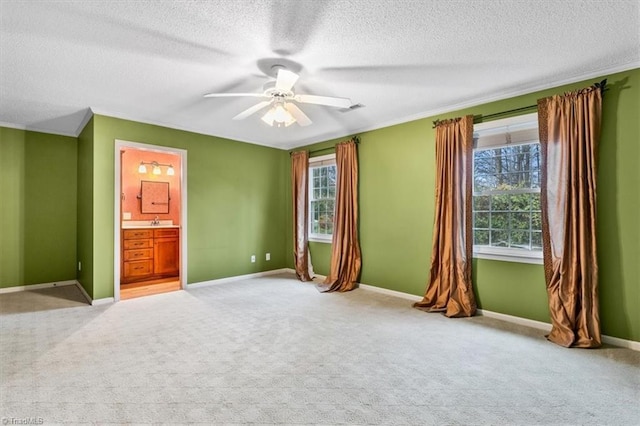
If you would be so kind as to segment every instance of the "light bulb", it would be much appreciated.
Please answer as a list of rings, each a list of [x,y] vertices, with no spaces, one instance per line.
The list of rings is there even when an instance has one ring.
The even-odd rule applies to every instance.
[[[167,170],[167,175],[170,176],[174,176],[175,174],[175,173],[174,169],[172,165],[170,165]]]
[[[139,167],[138,170],[139,173],[147,173],[147,171],[146,167],[143,162],[141,162]]]
[[[271,108],[262,118],[263,121],[270,126],[273,126],[275,110],[274,108]]]
[[[155,175],[161,175],[161,171],[160,167],[156,166],[153,166],[153,171],[151,172]]]
[[[269,111],[261,118],[264,122],[271,126],[281,127],[284,126],[288,127],[290,125],[296,122],[295,118],[291,114],[285,107],[285,104],[278,102],[276,105],[269,109]]]
[[[280,104],[278,104],[275,109],[274,116],[274,121],[281,123],[286,123],[291,117],[291,116],[287,110]]]

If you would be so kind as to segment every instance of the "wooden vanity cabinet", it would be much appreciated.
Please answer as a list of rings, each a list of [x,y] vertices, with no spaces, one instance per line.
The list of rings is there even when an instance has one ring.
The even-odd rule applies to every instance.
[[[155,275],[172,276],[179,274],[179,228],[167,228],[165,229],[154,229],[154,254],[153,261]]]
[[[126,283],[175,276],[179,275],[179,228],[164,228],[160,229],[122,229],[121,283]]]

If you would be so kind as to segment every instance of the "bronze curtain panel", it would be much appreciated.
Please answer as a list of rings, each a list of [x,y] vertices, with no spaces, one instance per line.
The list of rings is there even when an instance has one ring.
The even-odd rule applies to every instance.
[[[554,343],[567,347],[593,348],[601,345],[601,340],[598,307],[598,267],[596,247],[596,187],[597,153],[601,121],[601,89],[597,85],[563,95],[538,100],[540,144],[542,149],[543,167],[541,189],[542,227],[545,277],[552,324],[552,329],[547,338]]]
[[[307,151],[299,151],[291,154],[291,172],[294,230],[293,234],[294,259],[295,271],[299,280],[304,281],[311,281],[310,272],[310,265],[308,245],[308,191],[309,183],[308,179],[309,159]]]
[[[448,317],[464,317],[473,316],[476,311],[476,304],[472,286],[472,168],[473,142],[473,115],[460,118],[438,122],[436,129],[436,200],[430,275],[428,284],[423,300],[414,304],[414,307],[430,312],[443,312]]]
[[[330,272],[320,289],[324,292],[343,292],[353,290],[356,286],[361,267],[361,255],[358,237],[358,169],[357,148],[354,139],[336,145],[337,185],[331,260],[330,267]]]

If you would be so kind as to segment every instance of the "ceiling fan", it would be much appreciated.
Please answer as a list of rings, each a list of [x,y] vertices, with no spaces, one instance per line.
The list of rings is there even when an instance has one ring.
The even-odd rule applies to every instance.
[[[295,103],[306,103],[341,108],[349,108],[352,104],[351,100],[347,98],[297,94],[292,90],[300,75],[286,69],[281,65],[275,65],[271,68],[277,70],[275,82],[266,83],[264,93],[209,93],[203,97],[255,97],[265,99],[235,116],[232,120],[242,120],[267,107],[272,106],[262,118],[264,122],[271,126],[279,127],[283,126],[287,127],[296,122],[301,126],[306,126],[313,123],[309,118]]]

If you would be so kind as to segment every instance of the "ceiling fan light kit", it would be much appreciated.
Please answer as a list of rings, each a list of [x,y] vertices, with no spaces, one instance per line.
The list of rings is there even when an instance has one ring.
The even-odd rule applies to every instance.
[[[256,104],[235,116],[232,120],[242,120],[271,105],[270,109],[260,118],[268,125],[274,127],[287,127],[296,122],[301,126],[307,126],[313,123],[310,119],[294,102],[312,104],[340,108],[349,108],[352,104],[351,100],[346,98],[298,94],[294,94],[293,87],[300,75],[286,69],[283,65],[273,65],[272,69],[277,70],[275,82],[266,83],[264,93],[209,93],[203,97],[256,97],[269,99]]]
[[[278,102],[260,119],[270,126],[281,127],[287,127],[296,122],[296,120],[286,108],[284,102]]]

